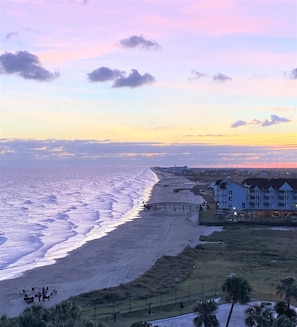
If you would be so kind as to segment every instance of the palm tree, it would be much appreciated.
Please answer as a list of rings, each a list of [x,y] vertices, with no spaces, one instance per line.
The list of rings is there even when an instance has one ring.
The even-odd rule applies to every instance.
[[[193,322],[195,326],[196,327],[202,327],[204,324],[204,327],[218,327],[219,323],[216,317],[215,312],[216,312],[218,308],[218,304],[213,300],[206,300],[198,302],[194,308],[195,313],[197,313],[197,317],[194,318]]]
[[[297,322],[297,314],[295,310],[287,307],[287,306],[286,302],[282,302],[277,302],[275,305],[275,310],[279,318],[284,316],[291,320],[295,325]]]
[[[266,306],[262,304],[260,305],[256,305],[252,306],[245,311],[247,315],[245,322],[248,327],[272,327],[275,319],[274,319],[272,310],[266,307]]]
[[[293,327],[295,326],[293,322],[287,317],[283,315],[282,315],[278,317],[273,325],[273,327]]]
[[[281,298],[284,294],[285,295],[285,299],[287,303],[287,307],[289,310],[290,306],[290,302],[292,298],[293,298],[297,299],[297,283],[295,278],[290,276],[281,280],[279,284],[276,286],[277,290],[276,294],[278,294]]]
[[[235,275],[227,278],[224,282],[222,286],[222,291],[226,292],[227,294],[226,301],[231,302],[231,306],[230,310],[226,324],[226,327],[228,327],[231,317],[232,313],[235,303],[238,303],[243,304],[247,303],[250,299],[249,295],[251,291],[251,288],[247,280],[244,279]]]
[[[278,302],[277,301],[274,307],[275,310],[278,316],[283,315],[284,315],[287,310],[287,306],[286,302],[282,301]]]

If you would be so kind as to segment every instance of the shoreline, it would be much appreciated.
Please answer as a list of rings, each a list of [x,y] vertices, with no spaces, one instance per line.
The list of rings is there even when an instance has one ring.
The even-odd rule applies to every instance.
[[[0,227],[0,251],[3,255],[0,266],[0,281],[21,277],[25,272],[41,266],[48,266],[54,264],[56,260],[65,257],[74,250],[82,246],[89,241],[103,237],[122,224],[137,218],[142,208],[141,204],[148,201],[151,195],[153,187],[158,180],[156,175],[151,168],[138,167],[129,171],[124,169],[119,172],[118,168],[113,169],[110,174],[100,168],[89,172],[85,175],[81,168],[76,168],[69,173],[68,177],[73,177],[74,183],[72,188],[76,191],[72,194],[70,189],[64,192],[60,192],[59,187],[55,189],[52,185],[40,187],[37,192],[30,193],[31,186],[26,192],[20,191],[15,191],[16,204],[10,205],[4,194],[1,198],[4,203],[3,213],[4,217],[3,232]],[[53,173],[52,180],[59,174],[63,174],[63,168],[61,171],[54,168],[49,170],[47,174],[31,171],[29,178],[33,190],[38,188],[38,179]],[[18,224],[17,228],[20,238],[14,239],[15,232],[13,226],[13,221]],[[21,178],[26,174],[24,169],[17,171]],[[15,176],[7,176],[7,181],[13,180]],[[133,194],[126,194],[129,187]],[[119,193],[114,190],[120,185]],[[8,188],[7,195],[14,189]],[[102,182],[98,180],[102,173]],[[23,194],[27,195],[22,202]],[[61,226],[61,236],[60,231],[58,226]],[[85,179],[85,183],[79,179]],[[15,210],[21,210],[20,214]],[[11,183],[12,188],[15,183]]]
[[[70,252],[67,256],[57,260],[54,264],[33,269],[14,279],[0,281],[0,315],[4,314],[10,317],[17,316],[28,306],[23,299],[22,290],[42,289],[42,287],[48,287],[50,291],[56,289],[57,293],[53,294],[49,301],[42,302],[46,307],[55,305],[72,296],[98,289],[106,288],[119,285],[133,280],[141,275],[147,270],[153,266],[157,259],[165,255],[176,255],[188,245],[195,246],[200,243],[198,236],[210,234],[220,228],[197,225],[198,212],[173,212],[169,211],[159,212],[151,210],[143,210],[139,212],[140,217],[125,223],[101,238],[89,241],[79,248]],[[157,175],[159,180],[154,186],[151,193],[150,202],[181,202],[200,203],[204,199],[189,191],[176,193],[172,190],[191,184],[196,184],[183,177],[161,172],[154,171]],[[36,304],[39,298],[34,298]]]

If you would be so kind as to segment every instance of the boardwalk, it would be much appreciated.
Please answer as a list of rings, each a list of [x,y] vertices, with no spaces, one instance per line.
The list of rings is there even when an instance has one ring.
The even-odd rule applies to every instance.
[[[183,212],[199,212],[200,204],[181,202],[160,202],[158,203],[150,203],[144,204],[144,210],[146,211],[151,210],[149,211],[168,212],[176,213]]]

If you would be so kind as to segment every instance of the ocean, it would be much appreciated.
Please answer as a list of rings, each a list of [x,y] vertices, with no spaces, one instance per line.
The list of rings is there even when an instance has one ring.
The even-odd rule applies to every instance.
[[[139,212],[142,208],[143,202],[148,202],[153,187],[158,180],[157,176],[148,168],[104,167],[96,168],[54,168],[24,169],[0,169],[0,280],[15,278],[21,275],[26,271],[36,267],[48,265],[54,263],[56,259],[64,257],[71,251],[83,245],[88,241],[102,237],[122,224],[128,221],[139,218]]]

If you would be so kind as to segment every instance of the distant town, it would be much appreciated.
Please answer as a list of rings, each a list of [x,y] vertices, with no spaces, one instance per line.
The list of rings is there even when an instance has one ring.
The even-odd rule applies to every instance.
[[[174,174],[188,176],[200,176],[207,179],[211,180],[214,178],[230,178],[236,181],[249,177],[270,178],[297,178],[297,168],[271,168],[267,169],[255,168],[190,168],[186,166],[180,167],[175,166],[171,167],[163,168],[158,168]]]

